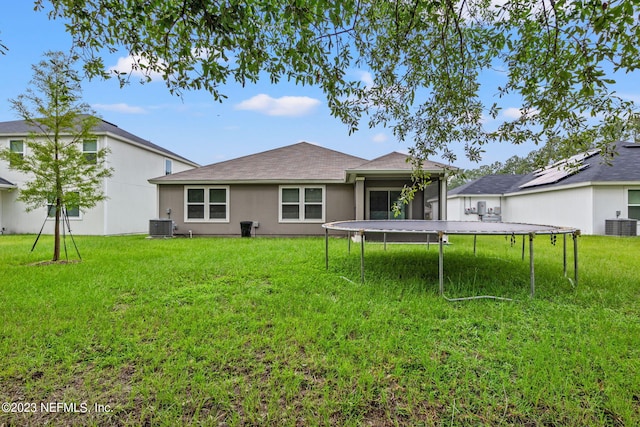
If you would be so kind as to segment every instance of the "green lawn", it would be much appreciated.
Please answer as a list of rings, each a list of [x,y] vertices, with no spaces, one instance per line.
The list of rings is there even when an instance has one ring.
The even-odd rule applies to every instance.
[[[529,298],[529,262],[521,260],[520,244],[501,237],[478,237],[478,255],[474,257],[472,237],[452,236],[445,250],[445,289],[448,296],[496,295],[514,298],[518,301],[478,300],[450,303],[438,295],[437,246],[389,245],[385,253],[381,244],[366,244],[367,282],[360,284],[359,245],[348,254],[346,239],[330,239],[330,270],[324,270],[324,239],[231,238],[150,240],[143,237],[75,237],[84,261],[63,265],[33,265],[50,257],[51,237],[42,238],[35,253],[29,253],[34,236],[0,236],[0,402],[14,402],[10,409],[34,409],[35,413],[0,412],[0,425],[257,425],[524,425],[640,425],[640,238],[580,237],[580,282],[576,288],[562,275],[562,239],[552,246],[549,236],[536,236],[536,298]]]

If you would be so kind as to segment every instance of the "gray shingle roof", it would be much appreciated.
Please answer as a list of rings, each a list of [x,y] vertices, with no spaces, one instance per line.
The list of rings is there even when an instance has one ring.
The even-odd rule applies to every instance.
[[[149,141],[139,137],[115,125],[104,120],[100,119],[99,123],[93,131],[97,135],[109,133],[139,145],[145,148],[160,152],[170,157],[181,160],[194,166],[198,164],[194,162]],[[15,121],[0,122],[0,135],[22,135],[26,136],[29,132],[38,130],[30,126],[23,120],[17,120]]]
[[[385,170],[392,171],[410,171],[413,169],[413,165],[410,160],[411,158],[409,155],[397,152],[393,152],[388,154],[354,167],[350,170],[357,171],[381,171]],[[427,171],[440,171],[448,166],[427,160],[423,162],[423,169]]]
[[[496,174],[492,175],[487,175],[459,186],[448,191],[448,195],[464,194],[469,195],[494,194],[502,194],[517,191],[520,184],[528,180],[529,175],[519,175]]]
[[[15,184],[12,183],[0,177],[0,187],[3,188],[11,188],[15,187]]]
[[[601,153],[588,158],[583,161],[588,167],[555,183],[545,185],[531,188],[550,188],[565,185],[587,182],[605,182],[636,181],[640,182],[640,144],[625,142],[617,142],[616,147],[617,155],[612,158],[611,165],[604,163]]]
[[[616,147],[617,154],[612,160],[610,165],[605,163],[601,154],[599,153],[583,160],[583,164],[588,166],[555,182],[531,187],[520,188],[520,186],[537,178],[533,173],[525,175],[488,175],[456,188],[449,191],[448,195],[504,194],[537,189],[551,189],[567,185],[591,182],[636,182],[640,183],[640,144],[625,142],[617,142]]]
[[[364,163],[365,159],[360,158],[305,142],[295,144],[233,159],[170,175],[162,176],[149,181],[160,184],[164,183],[241,182],[290,182],[299,181],[322,182],[345,182],[345,170]]]

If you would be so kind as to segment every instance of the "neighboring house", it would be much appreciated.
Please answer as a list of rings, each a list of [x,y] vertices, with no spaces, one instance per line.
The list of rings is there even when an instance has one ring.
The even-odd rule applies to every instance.
[[[239,235],[242,221],[253,222],[254,233],[261,235],[318,235],[324,233],[322,223],[340,220],[367,219],[393,219],[392,206],[405,185],[411,185],[412,167],[407,155],[395,152],[370,161],[308,143],[300,143],[149,180],[158,186],[160,215],[166,218],[169,211],[177,227],[176,234],[209,235]],[[447,166],[427,161],[422,165],[434,181],[423,191],[419,191],[412,202],[403,208],[399,219],[429,219],[446,218],[446,204],[442,204],[434,213],[425,200],[446,196],[446,182]]]
[[[621,142],[616,145],[617,154],[608,165],[598,151],[592,151],[527,175],[489,175],[450,190],[448,194],[448,211],[450,220],[501,220],[505,222],[535,223],[579,228],[584,234],[604,235],[606,221],[617,217],[640,220],[640,144]]]
[[[149,220],[157,216],[157,196],[156,187],[148,183],[148,179],[164,173],[174,173],[197,167],[197,164],[150,142],[134,135],[106,121],[101,121],[94,131],[97,139],[84,141],[82,149],[88,154],[106,146],[111,150],[106,161],[108,167],[114,168],[112,177],[105,179],[103,189],[108,199],[86,212],[69,209],[69,218],[72,232],[76,234],[97,235],[110,235],[140,233],[147,233],[149,229]],[[24,204],[16,200],[21,184],[28,181],[28,176],[10,169],[8,162],[0,161],[0,226],[5,233],[38,233],[41,227],[45,225],[43,233],[53,234],[53,218],[48,219],[47,207],[26,213]],[[7,147],[26,156],[30,155],[28,146],[25,142],[31,128],[23,121],[0,122],[0,146]]]
[[[527,175],[513,175],[500,174],[496,175],[487,175],[449,190],[447,203],[449,216],[449,220],[466,221],[502,221],[504,217],[502,209],[505,202],[505,195],[519,190],[518,185],[527,180]],[[480,203],[480,209],[478,209],[478,203]]]

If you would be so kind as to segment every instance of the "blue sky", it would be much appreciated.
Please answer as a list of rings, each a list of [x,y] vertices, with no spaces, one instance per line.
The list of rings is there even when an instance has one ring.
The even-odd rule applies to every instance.
[[[158,80],[142,85],[133,77],[131,84],[121,89],[115,79],[104,81],[96,79],[83,82],[83,97],[102,118],[130,132],[164,147],[203,165],[225,160],[302,141],[306,141],[368,159],[372,159],[393,151],[406,151],[410,141],[400,143],[394,137],[390,129],[369,129],[364,122],[355,134],[349,135],[347,127],[331,116],[322,92],[316,88],[285,83],[273,85],[267,81],[245,87],[229,84],[224,92],[228,97],[221,105],[207,92],[185,92],[182,98],[171,95],[163,82]],[[33,1],[21,0],[4,5],[0,18],[0,39],[9,49],[8,53],[0,58],[0,121],[17,120],[17,116],[10,108],[8,100],[16,97],[27,89],[32,76],[31,65],[39,62],[44,52],[51,50],[69,51],[72,39],[65,31],[63,21],[50,21],[46,13],[33,11]],[[534,146],[513,146],[509,144],[487,146],[482,164],[505,160],[512,155],[526,155]],[[621,78],[617,76],[619,93],[626,98],[640,101],[640,86],[637,74]],[[107,67],[126,66],[128,53],[123,51],[104,58]],[[476,168],[479,164],[469,162],[460,151],[455,167]],[[519,105],[515,103],[500,113],[506,116],[517,111]],[[351,70],[352,77],[366,79],[367,73],[362,70]]]

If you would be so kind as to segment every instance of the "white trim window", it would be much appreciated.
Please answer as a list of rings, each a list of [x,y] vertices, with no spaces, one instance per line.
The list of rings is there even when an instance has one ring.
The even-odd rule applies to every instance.
[[[97,164],[97,159],[98,147],[97,140],[83,140],[83,154],[86,161],[90,164]]]
[[[229,186],[189,186],[185,188],[185,222],[229,222]]]
[[[82,219],[80,210],[78,206],[66,205],[68,206],[63,207],[66,211],[67,218],[71,220],[75,220]],[[55,218],[55,213],[56,209],[54,201],[49,201],[47,208],[47,219],[51,219]],[[79,193],[75,192],[76,197],[79,197]]]
[[[25,151],[25,144],[23,140],[10,140],[9,142],[9,146],[10,152],[21,157],[24,157]],[[14,164],[10,160],[10,165]]]
[[[170,159],[165,159],[165,175],[171,175],[172,173],[172,160]]]
[[[628,218],[640,220],[640,189],[628,189]]]
[[[310,222],[319,223],[324,222],[325,214],[325,210],[326,190],[325,186],[280,186],[279,193],[279,222]]]

